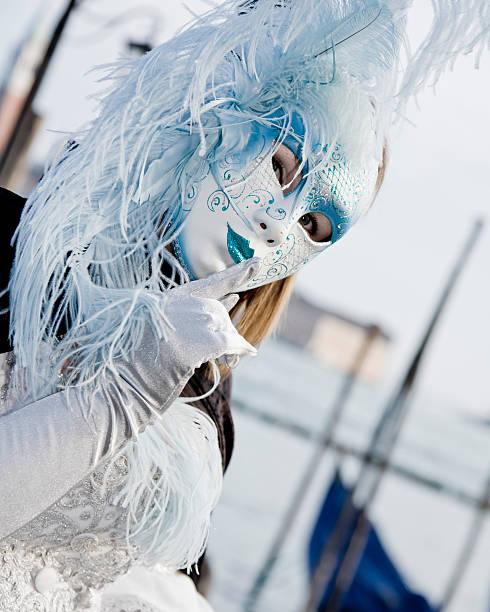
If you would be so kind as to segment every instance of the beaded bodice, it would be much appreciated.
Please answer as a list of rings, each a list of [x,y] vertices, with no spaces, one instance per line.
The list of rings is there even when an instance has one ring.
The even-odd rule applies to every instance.
[[[131,562],[125,539],[126,512],[122,508],[112,504],[111,499],[121,486],[127,471],[125,458],[121,457],[118,461],[92,474],[47,510],[0,543],[0,610],[12,612],[70,612],[76,609],[91,611],[99,610],[98,590],[128,570]]]
[[[146,602],[145,593],[125,593],[128,571],[137,567],[147,558],[134,543],[128,548],[128,541],[134,542],[129,515],[133,518],[140,509],[127,503],[128,482],[136,482],[138,487],[148,471],[152,489],[162,487],[163,498],[152,502],[160,507],[196,508],[190,515],[193,520],[200,511],[199,530],[214,506],[217,492],[221,485],[222,464],[214,422],[199,408],[176,403],[165,412],[161,422],[149,425],[138,441],[138,460],[123,446],[121,452],[98,463],[96,469],[66,490],[57,500],[51,493],[60,482],[57,462],[43,464],[43,470],[37,472],[42,484],[37,493],[29,471],[13,482],[13,487],[5,489],[14,503],[4,499],[7,508],[27,509],[28,520],[14,522],[17,526],[9,532],[2,523],[4,537],[0,537],[0,612],[113,612],[117,610],[161,612],[168,608]],[[0,354],[0,419],[18,415],[21,408],[10,391],[9,380],[14,361],[11,354]],[[195,547],[195,533],[186,520],[179,523],[164,522],[166,550],[173,550],[178,557],[182,548],[189,542]],[[51,436],[38,438],[52,447],[63,442],[55,428]],[[162,474],[167,474],[170,483],[175,472],[181,475],[174,489],[168,488]],[[169,556],[168,567],[177,567],[180,563]],[[76,461],[77,448],[65,455]],[[115,582],[115,592],[103,587]],[[27,430],[33,431],[33,421],[25,424]],[[190,388],[186,395],[196,394],[196,389]],[[141,465],[143,454],[152,451]],[[11,448],[11,457],[16,453],[15,443]],[[4,426],[3,435],[11,436]],[[213,398],[212,407],[220,403]],[[162,579],[158,576],[155,580],[159,585]],[[44,493],[49,502],[42,502]]]
[[[128,570],[136,551],[129,552],[126,543],[127,511],[112,501],[122,487],[128,470],[126,458],[123,454],[115,461],[109,460],[42,513],[0,542],[0,612],[70,612],[74,610],[99,611],[99,590]],[[10,371],[13,361],[10,354],[1,354],[0,359],[0,384],[1,394],[0,415],[10,408],[5,400]],[[28,487],[29,483],[19,482],[19,487]]]

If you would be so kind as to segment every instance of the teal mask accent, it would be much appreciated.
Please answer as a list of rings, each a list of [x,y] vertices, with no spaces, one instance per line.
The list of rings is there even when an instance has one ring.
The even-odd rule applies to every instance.
[[[237,233],[227,224],[228,229],[227,238],[227,245],[229,254],[236,264],[253,257],[255,252],[254,249],[250,248],[250,242]]]

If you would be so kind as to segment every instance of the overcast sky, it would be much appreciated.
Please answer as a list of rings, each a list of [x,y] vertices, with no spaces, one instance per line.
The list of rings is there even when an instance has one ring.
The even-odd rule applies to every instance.
[[[368,322],[378,323],[392,335],[395,341],[389,381],[393,382],[416,346],[447,276],[477,215],[488,217],[490,168],[488,149],[490,134],[488,114],[490,58],[485,56],[479,71],[473,70],[473,58],[460,58],[453,72],[442,78],[435,93],[429,90],[419,97],[419,110],[413,106],[408,116],[413,125],[407,123],[392,145],[386,181],[376,205],[367,217],[344,240],[317,259],[301,273],[298,283],[300,290],[314,301]],[[94,74],[84,75],[91,66],[111,60],[123,52],[127,38],[160,42],[191,16],[177,0],[86,0],[73,16],[36,103],[38,109],[46,118],[44,128],[58,131],[75,129],[89,117],[94,105],[86,99],[94,90]],[[490,228],[486,228],[445,313],[429,353],[421,383],[424,387],[446,399],[449,407],[459,406],[480,414],[490,414],[490,293],[488,286],[490,251]],[[56,15],[66,2],[55,0],[2,0],[0,52],[0,73],[5,69],[11,51],[37,9],[41,8],[45,14]],[[427,1],[417,0],[411,19],[411,33],[415,41],[427,23]],[[33,154],[40,159],[46,158],[50,146],[59,136],[45,131],[37,141]],[[188,0],[187,5],[198,12],[207,6],[205,1]],[[123,18],[111,28],[102,28],[108,17],[117,15]]]

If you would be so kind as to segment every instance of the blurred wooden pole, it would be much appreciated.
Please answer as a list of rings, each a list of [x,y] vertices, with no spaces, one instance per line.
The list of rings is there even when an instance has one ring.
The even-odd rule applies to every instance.
[[[335,427],[341,415],[342,411],[351,392],[371,347],[380,332],[378,326],[372,325],[368,329],[355,356],[350,369],[346,376],[330,413],[319,437],[312,455],[297,486],[265,560],[247,596],[244,609],[248,612],[253,612],[260,595],[271,575],[278,560],[283,546],[300,511],[307,493],[321,463],[321,459],[332,436]]]
[[[441,612],[446,609],[452,601],[467,569],[480,534],[483,527],[486,514],[490,508],[490,477],[489,477],[477,511],[471,525],[466,539],[448,580],[446,590],[443,596],[442,601],[438,608],[438,612]]]
[[[416,470],[394,463],[388,463],[385,468],[392,473],[415,484],[451,498],[459,503],[475,508],[479,508],[481,504],[481,497],[470,494],[465,487],[459,487],[448,483],[444,483],[435,478],[424,476]],[[243,413],[274,428],[281,429],[291,435],[307,441],[314,442],[318,440],[316,433],[308,427],[301,426],[296,422],[287,418],[269,413],[260,409],[254,408],[234,399],[234,409]],[[353,446],[337,440],[326,440],[325,447],[330,449],[339,456],[348,456],[356,459],[361,463],[371,462],[380,468],[386,463],[383,458],[368,455],[367,451],[362,451]]]
[[[478,219],[474,224],[442,292],[422,339],[398,391],[389,402],[374,432],[366,458],[362,465],[358,479],[342,511],[322,554],[313,578],[307,603],[303,612],[318,612],[326,588],[333,580],[333,587],[326,604],[322,606],[321,612],[339,612],[345,595],[352,583],[364,550],[369,529],[368,510],[374,499],[407,412],[408,400],[414,385],[422,359],[438,321],[480,235],[484,222]],[[353,528],[355,528],[346,551],[337,563],[337,552],[341,550]]]
[[[32,104],[42,82],[69,18],[74,8],[76,7],[80,0],[69,0],[64,12],[60,18],[51,38],[50,42],[36,71],[36,74],[28,94],[21,109],[11,134],[0,159],[0,184],[6,183],[10,175],[14,171],[19,151],[19,147],[18,143],[27,128],[25,124],[29,118]]]

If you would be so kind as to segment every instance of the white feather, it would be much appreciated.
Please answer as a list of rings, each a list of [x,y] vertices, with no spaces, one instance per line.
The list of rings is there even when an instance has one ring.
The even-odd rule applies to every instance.
[[[171,569],[190,569],[198,560],[204,551],[209,533],[211,514],[219,498],[222,485],[222,462],[215,425],[207,415],[197,408],[177,401],[166,412],[158,422],[148,427],[136,442],[132,442],[123,452],[128,464],[128,476],[123,489],[114,501],[128,509],[127,536],[128,550],[134,550],[134,545],[146,563],[159,563]],[[114,460],[120,459],[120,454]]]

